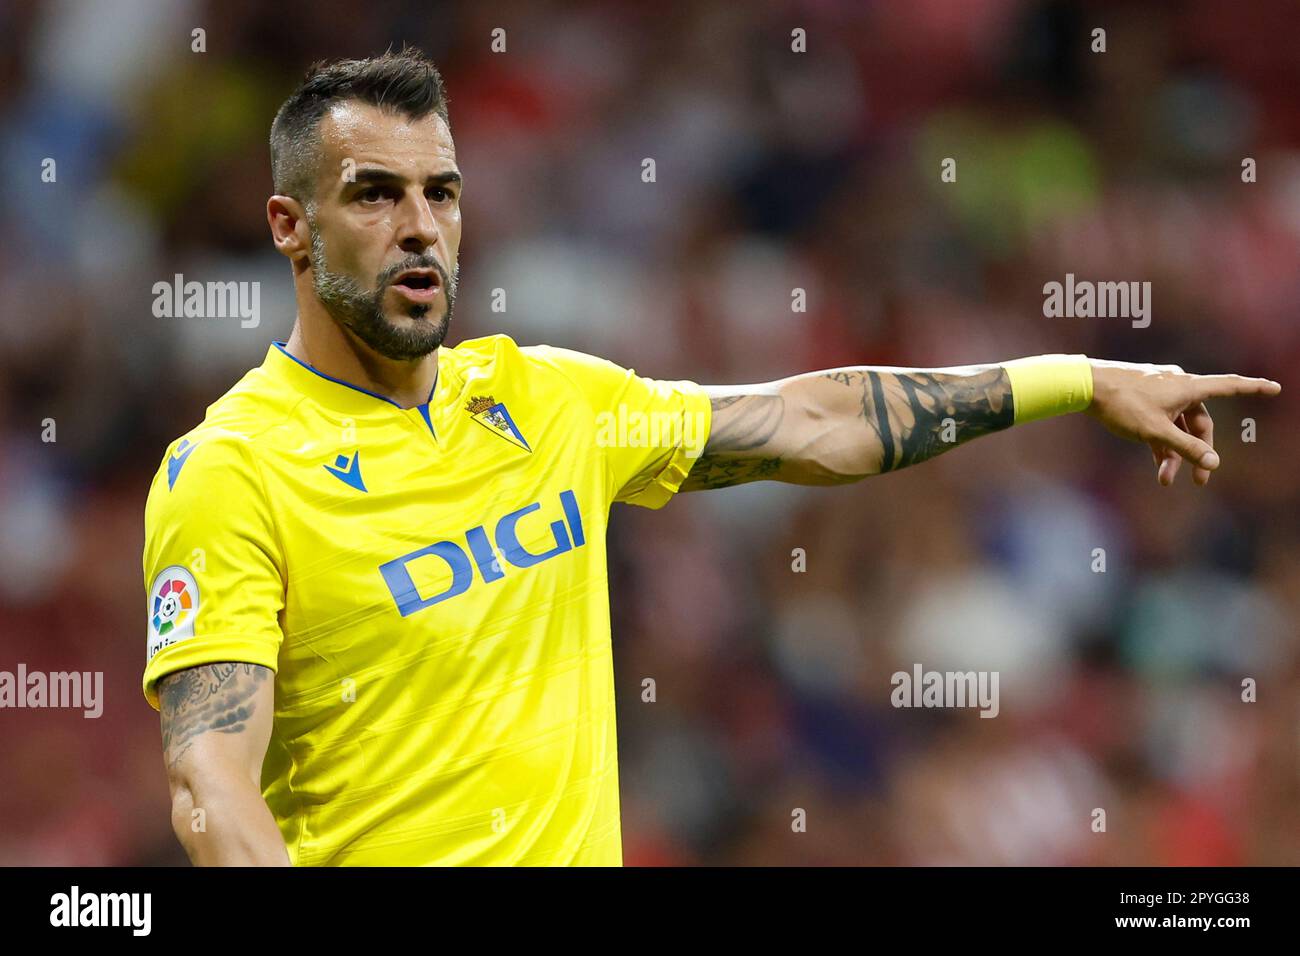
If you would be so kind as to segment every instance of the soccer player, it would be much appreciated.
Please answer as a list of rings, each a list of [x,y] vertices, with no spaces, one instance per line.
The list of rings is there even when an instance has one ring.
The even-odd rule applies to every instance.
[[[160,711],[174,831],[196,864],[621,864],[620,822],[606,548],[607,517],[614,501],[659,509],[675,494],[763,479],[814,485],[840,484],[918,463],[978,436],[1046,416],[1085,410],[1116,434],[1150,444],[1161,484],[1172,482],[1184,458],[1199,485],[1219,466],[1205,399],[1278,393],[1277,382],[1067,356],[1042,356],[985,366],[935,369],[851,367],[801,374],[768,384],[718,387],[644,378],[601,358],[495,335],[444,346],[457,290],[462,188],[441,78],[423,54],[408,52],[316,66],[279,111],[270,132],[274,194],[266,206],[273,242],[291,264],[298,311],[291,335],[208,409],[204,421],[170,447],[148,494],[144,564],[149,623],[144,695]]]

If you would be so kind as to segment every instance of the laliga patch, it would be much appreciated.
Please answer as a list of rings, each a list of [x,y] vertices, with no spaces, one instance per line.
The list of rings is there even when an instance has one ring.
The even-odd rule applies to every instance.
[[[148,647],[147,659],[151,659],[163,648],[184,639],[194,636],[194,621],[199,608],[199,595],[196,581],[189,570],[180,566],[171,566],[159,573],[150,589],[149,608]]]

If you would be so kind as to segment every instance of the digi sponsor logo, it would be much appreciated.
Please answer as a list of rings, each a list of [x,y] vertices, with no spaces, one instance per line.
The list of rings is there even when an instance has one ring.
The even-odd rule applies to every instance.
[[[158,574],[150,588],[149,611],[148,659],[152,659],[162,648],[193,636],[195,618],[199,609],[199,593],[197,583],[189,570],[181,566],[170,566]]]
[[[489,583],[502,579],[505,573],[484,524],[465,531],[463,545],[459,539],[439,541],[382,564],[379,569],[402,618],[464,593],[474,584],[476,566],[483,581]],[[518,537],[518,524],[523,518],[542,506],[535,502],[502,516],[495,524],[493,539],[505,561],[517,568],[528,568],[584,545],[585,535],[576,498],[571,489],[559,494],[564,520],[553,520],[550,525],[555,547],[536,553],[525,550]],[[443,562],[451,575],[450,583],[440,592],[426,596],[422,595],[412,571],[424,581],[442,569],[436,562]]]

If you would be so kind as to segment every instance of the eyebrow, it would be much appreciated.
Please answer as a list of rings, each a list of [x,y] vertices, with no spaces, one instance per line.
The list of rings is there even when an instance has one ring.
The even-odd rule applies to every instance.
[[[373,167],[356,170],[354,182],[348,185],[367,183],[404,183],[408,181],[406,177],[386,169]],[[425,185],[444,185],[453,183],[462,186],[462,176],[458,171],[451,170],[429,175],[425,180]]]

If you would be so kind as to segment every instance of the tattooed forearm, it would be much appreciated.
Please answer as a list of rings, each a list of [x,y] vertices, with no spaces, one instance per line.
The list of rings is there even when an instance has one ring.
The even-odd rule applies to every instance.
[[[1003,367],[996,366],[967,373],[956,372],[890,371],[867,369],[860,371],[861,417],[881,445],[879,473],[888,472],[924,461],[973,438],[1012,426],[1013,410],[1010,382]]]
[[[258,689],[272,676],[272,671],[264,666],[245,663],[216,663],[182,670],[163,678],[158,685],[164,753],[169,768],[174,768],[190,749],[198,737],[209,731],[231,734],[242,733],[254,714]]]
[[[1001,365],[928,370],[856,367],[804,374],[764,385],[710,387],[712,420],[706,445],[680,490],[687,491],[717,488],[763,479],[814,485],[839,484],[917,464],[973,438],[1012,426],[1014,418],[1010,381]]]

